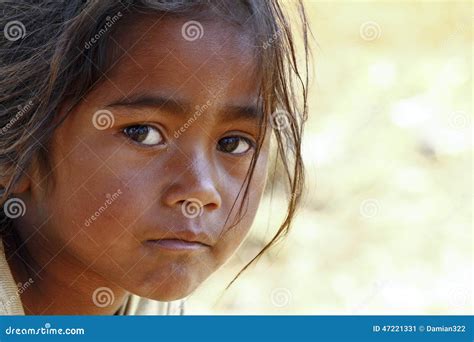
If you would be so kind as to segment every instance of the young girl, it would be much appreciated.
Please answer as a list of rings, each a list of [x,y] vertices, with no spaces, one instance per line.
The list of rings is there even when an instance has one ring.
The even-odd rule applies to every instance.
[[[287,16],[278,1],[247,0],[185,1],[154,0],[90,1],[71,0],[56,2],[2,2],[0,69],[0,181],[2,200],[2,248],[0,252],[0,313],[5,314],[163,314],[182,313],[181,301],[227,261],[242,242],[252,223],[266,184],[269,159],[273,150],[284,171],[280,175],[289,193],[288,212],[276,234],[251,263],[288,231],[303,189],[303,165],[300,152],[303,124],[306,119],[307,70],[306,21],[302,5],[296,2],[302,30],[303,70],[297,63],[294,38]]]

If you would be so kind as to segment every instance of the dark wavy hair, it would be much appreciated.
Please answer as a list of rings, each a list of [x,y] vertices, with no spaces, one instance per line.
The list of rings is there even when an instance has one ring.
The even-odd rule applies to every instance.
[[[279,0],[199,0],[195,1],[175,0],[99,0],[31,1],[0,1],[0,26],[3,30],[0,47],[0,176],[6,188],[2,189],[0,220],[2,234],[13,231],[12,221],[5,215],[3,204],[11,194],[13,188],[27,173],[33,161],[51,177],[52,169],[48,154],[49,143],[55,130],[65,117],[57,119],[58,106],[67,98],[71,104],[66,110],[68,114],[93,87],[99,83],[115,58],[110,52],[108,37],[121,25],[121,18],[140,13],[156,12],[157,14],[197,18],[204,15],[208,20],[222,19],[241,27],[251,26],[255,41],[255,48],[261,74],[260,97],[264,115],[262,120],[272,125],[261,124],[263,132],[270,126],[277,142],[274,157],[275,167],[269,184],[283,186],[288,193],[288,205],[286,216],[273,237],[261,250],[237,275],[229,285],[252,263],[289,231],[304,188],[304,168],[301,152],[303,125],[307,118],[307,99],[309,56],[308,40],[309,30],[303,4],[298,0],[293,1],[296,19],[290,22],[287,10]],[[250,182],[261,146],[260,139],[242,189],[244,198],[248,195]],[[302,53],[297,57],[296,49],[297,41]],[[242,204],[239,208],[239,216],[244,210]]]

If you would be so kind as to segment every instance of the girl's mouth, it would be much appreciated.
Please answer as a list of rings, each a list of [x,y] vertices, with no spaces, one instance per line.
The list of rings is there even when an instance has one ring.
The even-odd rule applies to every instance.
[[[197,251],[205,249],[211,247],[208,245],[200,242],[177,239],[161,239],[157,240],[145,240],[145,244],[153,248],[157,248],[163,250],[174,252],[186,252]]]

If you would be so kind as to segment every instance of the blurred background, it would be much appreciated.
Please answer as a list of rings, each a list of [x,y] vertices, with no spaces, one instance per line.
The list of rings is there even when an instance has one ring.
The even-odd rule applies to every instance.
[[[310,92],[310,117],[304,137],[304,156],[307,167],[307,192],[291,233],[286,240],[272,249],[238,279],[229,290],[224,288],[246,263],[270,238],[276,230],[286,209],[285,195],[276,192],[271,202],[269,195],[265,196],[251,234],[234,257],[188,299],[187,314],[473,314],[472,153],[472,29],[473,19],[472,2],[392,1],[382,2],[335,1],[305,1],[316,43],[314,49],[314,72]]]

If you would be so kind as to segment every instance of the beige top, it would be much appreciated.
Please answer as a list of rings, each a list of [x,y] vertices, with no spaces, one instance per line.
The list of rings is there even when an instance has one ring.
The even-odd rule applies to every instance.
[[[7,262],[4,250],[3,242],[0,239],[0,315],[25,315],[19,293],[19,289],[15,283],[9,266]],[[134,295],[130,295],[123,306],[118,310],[117,315],[184,315],[184,300],[180,300],[169,302],[161,302],[141,297]]]

